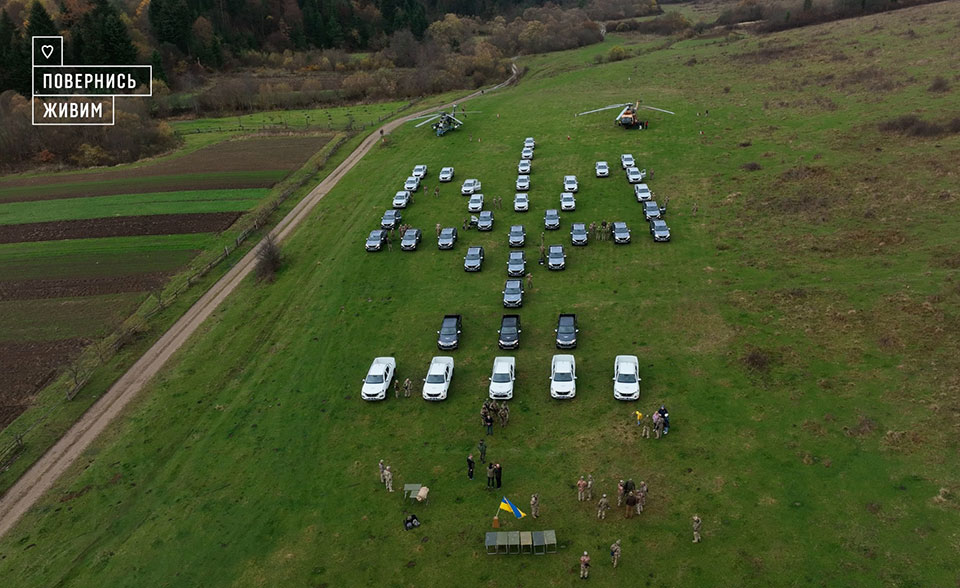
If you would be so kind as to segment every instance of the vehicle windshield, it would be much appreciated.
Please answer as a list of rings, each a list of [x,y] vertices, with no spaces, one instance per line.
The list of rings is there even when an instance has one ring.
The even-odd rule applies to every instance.
[[[569,382],[573,380],[572,373],[568,372],[557,372],[554,377],[554,381],[559,382]]]
[[[514,326],[503,326],[500,332],[501,336],[511,336],[516,334],[517,330]]]
[[[560,325],[558,328],[558,333],[563,335],[567,335],[575,333],[574,327],[571,325]]]
[[[455,325],[446,325],[446,324],[441,327],[441,335],[451,335],[456,334],[456,329]]]
[[[518,294],[520,291],[520,285],[518,281],[510,281],[505,286],[505,293],[510,294]]]
[[[474,261],[479,259],[479,252],[470,252],[468,251],[466,258],[469,260]]]
[[[448,238],[452,237],[453,233],[454,232],[450,229],[444,229],[441,233],[441,237]]]
[[[556,212],[554,212],[548,211],[546,214],[546,218],[551,219],[556,219],[557,217],[558,216]]]
[[[491,378],[493,382],[498,383],[505,383],[510,382],[510,378],[509,373],[503,372],[501,373],[494,373]]]
[[[434,383],[432,384],[440,383],[444,383],[445,379],[443,373],[437,373],[433,374],[428,374],[426,380],[427,383]]]
[[[617,379],[617,383],[626,383],[631,384],[636,383],[637,380],[635,375],[630,373],[619,373]]]
[[[384,383],[384,376],[379,374],[370,374],[365,378],[365,383],[370,384],[380,384]]]

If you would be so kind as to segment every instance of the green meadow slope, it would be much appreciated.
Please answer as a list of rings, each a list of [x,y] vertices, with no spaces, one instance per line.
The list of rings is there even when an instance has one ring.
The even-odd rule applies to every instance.
[[[578,553],[594,555],[591,580],[602,585],[941,586],[957,584],[960,402],[958,187],[959,136],[946,132],[928,138],[880,131],[877,124],[909,113],[940,124],[958,113],[956,35],[960,4],[942,3],[758,38],[695,39],[663,47],[661,40],[633,39],[628,46],[643,54],[618,63],[594,66],[595,49],[532,58],[519,86],[472,101],[466,127],[441,139],[410,124],[353,169],[283,248],[285,266],[271,285],[248,281],[45,499],[0,542],[0,573],[8,586],[551,586],[576,584]],[[527,259],[534,260],[544,209],[558,207],[562,175],[580,177],[577,207],[545,241],[566,245],[568,268],[559,273],[531,264],[534,283],[525,296],[521,350],[496,350],[509,224],[527,226]],[[449,312],[463,313],[463,337],[448,401],[428,404],[418,397],[367,404],[359,399],[360,382],[373,356],[395,355],[400,377],[419,383],[433,355],[439,318]],[[364,253],[362,245],[413,165],[428,163],[431,194],[441,165],[455,165],[458,177],[436,197],[421,194],[403,216],[427,236],[417,252]],[[504,466],[504,488],[486,492],[482,470],[468,482],[464,460],[484,435],[478,417],[493,357],[516,356],[518,377],[509,426],[488,437],[488,456]],[[557,530],[559,554],[545,556],[486,556],[482,540],[502,495],[526,510],[532,492],[541,493],[541,518],[501,519],[503,530]],[[661,200],[668,196],[672,243],[653,244],[616,159],[627,151],[656,173],[650,185]],[[579,313],[577,398],[562,402],[549,399],[547,379],[557,312]],[[454,252],[435,249],[434,224],[460,225],[467,213],[458,185],[469,176],[482,179],[487,197],[504,196],[493,233],[463,232]],[[649,483],[646,513],[629,521],[617,510],[597,522],[594,507],[576,502],[575,480],[589,471],[608,495],[621,477]],[[568,246],[570,222],[626,220],[634,232],[631,245]],[[574,112],[638,98],[678,114],[650,113],[651,129],[627,132],[612,125],[613,112],[573,118]],[[615,354],[638,354],[645,386],[639,404],[614,401],[610,381]],[[521,144],[525,136],[537,137],[529,213],[509,210]],[[431,487],[431,505],[413,506],[379,486],[377,460],[393,465],[396,489],[413,482]],[[671,431],[664,440],[640,440],[632,411],[651,411],[663,402],[671,412]],[[461,260],[468,244],[485,246],[484,271],[465,275]],[[625,548],[621,566],[611,570],[607,547],[620,537]],[[690,516],[702,516],[704,543],[691,544]],[[611,178],[593,178],[594,160],[613,163]],[[411,509],[424,525],[407,533],[400,522]],[[947,91],[929,90],[936,76],[947,76]]]

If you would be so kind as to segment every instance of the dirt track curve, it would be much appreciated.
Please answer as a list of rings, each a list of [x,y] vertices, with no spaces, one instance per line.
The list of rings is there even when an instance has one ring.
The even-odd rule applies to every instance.
[[[185,313],[66,433],[63,437],[40,458],[0,499],[0,537],[4,536],[16,523],[54,484],[59,477],[77,460],[96,438],[150,380],[158,373],[169,359],[236,288],[255,266],[257,247],[254,247]],[[380,139],[379,129],[386,133],[415,117],[437,109],[429,109],[389,122],[373,132],[327,177],[321,182],[288,213],[271,232],[277,241],[282,241],[305,219],[316,205],[339,181]],[[517,67],[512,64],[512,73],[509,79],[489,90],[499,89],[513,82],[519,73]],[[482,95],[485,89],[462,98],[457,103]],[[452,102],[439,108],[451,108]]]

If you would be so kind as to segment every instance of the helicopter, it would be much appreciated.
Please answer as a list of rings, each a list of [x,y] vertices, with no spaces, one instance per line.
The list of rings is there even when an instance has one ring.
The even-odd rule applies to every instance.
[[[676,114],[674,112],[659,108],[644,105],[640,105],[640,100],[630,103],[616,104],[576,114],[575,116],[579,116],[617,108],[622,109],[615,119],[616,124],[626,129],[635,128],[645,128],[645,124],[638,118],[638,112],[640,108],[672,114]]]
[[[413,120],[426,119],[414,126],[417,128],[431,122],[436,121],[431,126],[438,137],[443,135],[449,131],[459,129],[464,123],[460,119],[456,118],[458,105],[454,104],[450,112],[441,111],[412,119]],[[478,113],[481,111],[460,111],[461,116],[468,114]]]

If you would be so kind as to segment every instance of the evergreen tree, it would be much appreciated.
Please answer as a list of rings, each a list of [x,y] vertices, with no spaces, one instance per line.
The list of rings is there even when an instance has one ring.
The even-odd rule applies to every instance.
[[[29,17],[29,23],[26,32],[26,38],[32,40],[36,36],[58,36],[59,32],[54,22],[42,4],[37,0],[31,5]]]
[[[151,56],[151,61],[153,76],[155,78],[161,80],[165,83],[169,83],[163,67],[162,57],[158,51],[154,50]]]
[[[148,15],[149,22],[158,41],[172,43],[184,52],[188,51],[193,19],[192,14],[185,0],[151,0]]]
[[[117,9],[106,0],[95,0],[94,9],[86,14],[73,28],[73,38],[75,43],[74,54],[80,59],[79,63],[88,65],[101,64],[132,64],[136,62],[137,54],[125,25]]]
[[[31,70],[29,46],[21,36],[15,24],[5,9],[0,12],[0,92],[11,88],[24,96],[29,96],[31,92]]]

